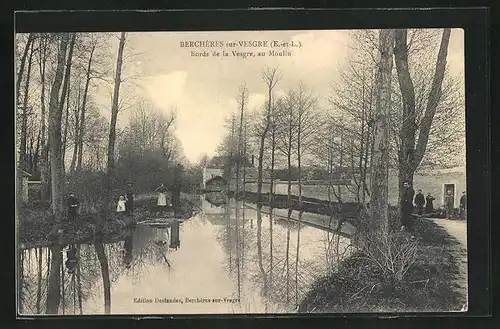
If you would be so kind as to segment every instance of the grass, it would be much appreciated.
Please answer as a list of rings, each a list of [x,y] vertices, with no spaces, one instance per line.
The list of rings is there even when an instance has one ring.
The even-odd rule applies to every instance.
[[[138,195],[134,201],[134,212],[132,217],[120,214],[111,209],[104,213],[100,213],[96,211],[88,211],[91,208],[81,209],[76,221],[70,224],[61,224],[64,231],[62,235],[57,235],[57,229],[54,224],[56,219],[47,205],[37,204],[22,205],[19,209],[18,241],[27,247],[34,246],[50,245],[56,242],[64,244],[86,242],[93,240],[96,236],[98,217],[102,215],[105,219],[99,235],[104,239],[112,239],[121,235],[125,230],[126,225],[149,216],[151,209],[156,203],[157,195],[149,194],[147,195]],[[181,199],[181,214],[190,216],[194,207],[190,201]]]
[[[317,281],[302,302],[299,308],[299,312],[363,313],[368,312],[435,312],[460,311],[465,302],[465,297],[458,291],[458,286],[455,282],[459,272],[458,264],[451,251],[452,247],[460,243],[457,240],[449,236],[446,231],[428,219],[416,219],[414,226],[414,235],[418,242],[416,259],[400,283],[395,283],[388,280],[372,262],[359,252],[341,262],[335,271]]]

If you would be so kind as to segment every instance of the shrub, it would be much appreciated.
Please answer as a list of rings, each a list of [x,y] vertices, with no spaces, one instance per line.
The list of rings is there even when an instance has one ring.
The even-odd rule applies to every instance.
[[[381,274],[383,281],[397,285],[401,282],[408,271],[416,261],[417,257],[418,241],[414,238],[403,232],[397,232],[387,235],[368,235],[361,239],[361,251],[364,257],[376,267]]]

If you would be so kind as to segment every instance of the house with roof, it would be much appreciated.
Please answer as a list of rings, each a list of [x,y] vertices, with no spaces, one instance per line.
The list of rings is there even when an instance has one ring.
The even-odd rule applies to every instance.
[[[216,156],[211,159],[203,170],[203,190],[218,192],[225,190],[229,179],[230,181],[230,185],[233,186],[236,182],[237,175],[236,171],[237,165],[236,167],[237,158],[229,159],[228,157],[220,156]],[[241,164],[239,178],[241,184],[243,179],[247,182],[255,181],[257,177],[257,170],[254,166],[254,156],[250,158],[242,159]],[[230,162],[231,166],[231,178],[226,177],[227,170],[227,166]]]

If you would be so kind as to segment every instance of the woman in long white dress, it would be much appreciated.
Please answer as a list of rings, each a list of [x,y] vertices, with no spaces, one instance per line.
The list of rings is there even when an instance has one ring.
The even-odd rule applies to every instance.
[[[158,198],[157,205],[162,208],[164,209],[167,205],[167,197],[166,192],[167,194],[167,189],[165,188],[163,183],[154,191],[157,192],[158,192]]]

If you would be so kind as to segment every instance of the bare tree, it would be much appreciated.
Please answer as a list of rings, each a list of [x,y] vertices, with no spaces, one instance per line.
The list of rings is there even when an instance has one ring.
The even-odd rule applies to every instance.
[[[376,102],[374,116],[374,142],[373,157],[371,169],[371,184],[370,223],[369,227],[371,232],[375,232],[384,236],[388,233],[388,167],[389,163],[388,142],[388,111],[390,107],[391,89],[391,77],[393,60],[392,59],[395,34],[394,30],[381,30],[379,35],[380,51],[380,59],[377,72],[375,89],[376,95]]]
[[[236,171],[236,194],[239,194],[240,174],[241,165],[242,159],[242,146],[244,115],[245,109],[247,105],[248,101],[248,90],[244,84],[240,88],[238,97],[237,102],[239,106],[240,114],[240,122],[238,128],[238,139],[237,148]],[[246,165],[245,163],[242,165]]]
[[[279,73],[277,68],[266,68],[262,74],[262,78],[266,84],[268,91],[267,110],[266,108],[264,128],[262,133],[260,137],[260,143],[258,163],[258,167],[257,190],[259,204],[261,202],[262,186],[262,178],[264,151],[264,147],[266,138],[269,130],[271,126],[272,106],[273,102],[272,97],[274,88],[281,78],[281,74]]]
[[[23,79],[24,70],[27,56],[30,52],[30,49],[33,50],[32,43],[34,42],[35,38],[34,34],[30,33],[28,36],[27,42],[26,42],[20,62],[19,67],[19,71],[18,69],[16,80],[16,105],[20,104],[19,103],[20,93],[21,83]],[[29,81],[29,73],[27,73],[28,79]]]
[[[30,83],[30,79],[32,63],[32,59],[34,51],[34,47],[32,46],[32,42],[29,42],[27,46],[23,55],[29,50],[29,54],[27,72],[25,80],[24,94],[24,98],[22,106],[21,119],[21,129],[19,157],[19,163],[22,168],[26,169],[27,161],[26,157],[27,149],[27,136],[28,110],[29,87]],[[31,33],[28,41],[32,40],[32,36]],[[24,65],[24,61],[20,64]],[[25,60],[25,57],[22,59]],[[19,73],[22,74],[22,72]],[[19,104],[16,105],[19,106]]]
[[[113,182],[115,162],[114,156],[115,152],[116,130],[116,125],[119,107],[119,97],[121,78],[123,58],[123,52],[125,44],[126,36],[126,32],[122,32],[120,38],[115,75],[113,99],[111,111],[111,119],[109,131],[108,145],[107,160],[107,190],[111,191]],[[106,207],[110,200],[106,200]]]
[[[443,30],[441,42],[437,58],[432,84],[427,97],[425,112],[419,125],[417,124],[416,115],[415,87],[410,73],[408,59],[408,30],[402,29],[396,31],[394,53],[397,75],[403,103],[401,139],[401,145],[399,155],[399,196],[400,204],[403,197],[403,186],[404,182],[413,182],[414,173],[424,157],[431,128],[438,104],[442,95],[442,86],[445,72],[447,55],[451,29],[448,28]],[[416,138],[418,132],[418,140]]]
[[[297,137],[296,130],[297,122],[294,104],[293,92],[289,92],[286,97],[281,98],[277,100],[276,113],[276,126],[277,130],[276,134],[278,137],[276,147],[287,159],[288,177],[288,187],[287,191],[288,199],[288,205],[291,211],[292,204],[291,199],[292,162],[292,158],[294,151]]]
[[[61,150],[61,125],[62,113],[59,102],[59,91],[62,83],[67,49],[69,38],[69,33],[62,33],[60,36],[60,45],[58,53],[58,58],[55,78],[51,88],[49,108],[49,139],[52,186],[51,192],[52,198],[52,209],[56,217],[56,222],[59,224],[62,218],[63,206],[62,185],[63,181],[62,165]]]

